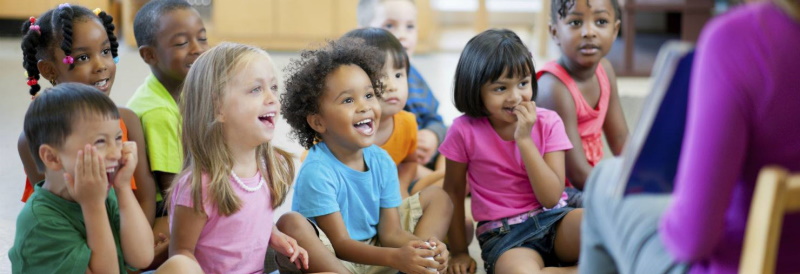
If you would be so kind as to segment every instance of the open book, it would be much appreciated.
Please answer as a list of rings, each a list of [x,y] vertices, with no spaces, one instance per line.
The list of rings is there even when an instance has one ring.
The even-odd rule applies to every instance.
[[[635,129],[627,143],[622,156],[623,160],[619,186],[616,192],[625,195],[640,193],[668,193],[672,191],[682,145],[688,104],[689,84],[694,54],[692,44],[678,42],[670,42],[662,47],[654,65],[654,79],[651,92],[645,99],[641,114]]]

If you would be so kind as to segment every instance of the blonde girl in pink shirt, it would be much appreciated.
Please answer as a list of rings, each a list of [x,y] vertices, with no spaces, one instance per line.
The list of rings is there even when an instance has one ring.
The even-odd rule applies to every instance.
[[[170,190],[170,227],[171,231],[170,256],[185,255],[196,260],[206,273],[262,273],[267,247],[287,256],[301,269],[308,269],[308,254],[295,240],[279,231],[273,224],[273,209],[282,203],[293,179],[294,169],[290,154],[271,145],[280,106],[278,99],[278,82],[269,54],[254,47],[230,43],[223,43],[200,56],[189,71],[183,88],[180,109],[183,118],[182,139],[186,158],[183,170]]]
[[[464,227],[459,221],[464,219],[464,202],[466,184],[470,185],[472,196],[472,213],[478,224],[476,232],[482,251],[481,255],[488,273],[544,272],[549,270],[576,271],[574,266],[579,254],[582,209],[566,207],[564,151],[572,148],[560,118],[555,112],[537,107],[533,101],[537,93],[537,85],[534,76],[536,72],[529,51],[511,30],[486,30],[470,40],[462,53],[456,69],[454,95],[456,108],[465,114],[454,121],[438,151],[447,158],[444,188],[454,202],[454,212],[448,236],[452,256],[448,273],[475,273],[475,261],[468,255]],[[570,266],[565,269],[548,269],[562,266]]]

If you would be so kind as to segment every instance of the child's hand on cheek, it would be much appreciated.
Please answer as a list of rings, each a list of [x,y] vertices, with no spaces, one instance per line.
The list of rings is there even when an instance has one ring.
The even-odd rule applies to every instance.
[[[131,188],[130,181],[138,161],[137,148],[136,142],[128,141],[123,143],[123,147],[121,153],[120,166],[117,170],[115,175],[113,179],[113,184],[116,190],[117,189]]]
[[[108,191],[108,182],[104,160],[97,154],[96,149],[88,143],[83,150],[79,150],[76,157],[74,175],[67,172],[64,173],[64,178],[66,182],[66,186],[69,193],[76,202],[82,206],[89,206],[104,205]]]
[[[517,118],[517,126],[514,135],[515,140],[519,141],[525,139],[531,139],[531,132],[537,118],[536,110],[536,106],[534,101],[523,101],[518,105],[514,108],[514,112]]]

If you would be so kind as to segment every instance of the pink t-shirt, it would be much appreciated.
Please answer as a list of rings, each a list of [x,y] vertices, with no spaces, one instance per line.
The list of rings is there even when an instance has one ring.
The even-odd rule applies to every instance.
[[[254,192],[246,192],[231,176],[229,182],[236,195],[241,199],[242,207],[236,212],[229,216],[220,215],[207,196],[208,176],[203,175],[203,208],[208,217],[197,242],[194,254],[204,272],[209,273],[263,273],[264,260],[273,226],[273,212],[269,187],[265,181],[261,188]],[[173,205],[170,209],[170,230],[173,225],[174,205],[193,207],[190,179],[191,173],[183,176],[178,182],[172,198]],[[259,171],[254,177],[240,179],[248,187],[255,187],[263,179]]]
[[[495,131],[486,117],[476,118],[462,115],[454,121],[439,149],[440,153],[450,160],[467,164],[467,178],[472,194],[472,213],[476,221],[489,221],[517,215],[541,207],[534,194],[520,153],[515,141],[504,141]],[[566,134],[563,123],[557,113],[543,108],[537,108],[537,120],[532,129],[531,135],[534,143],[543,155],[550,152],[567,150],[573,147]],[[562,193],[562,200],[567,198],[566,193]]]

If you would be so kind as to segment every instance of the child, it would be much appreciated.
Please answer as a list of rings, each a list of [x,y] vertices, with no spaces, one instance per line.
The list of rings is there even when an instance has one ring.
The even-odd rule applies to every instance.
[[[478,224],[476,232],[482,251],[481,255],[488,273],[516,273],[533,270],[539,271],[562,262],[573,263],[578,259],[580,223],[583,210],[566,207],[564,188],[564,151],[572,147],[564,131],[562,122],[556,113],[536,106],[532,100],[536,98],[537,86],[533,76],[535,72],[530,53],[516,34],[507,30],[487,30],[470,40],[463,51],[456,69],[454,95],[456,108],[465,114],[455,120],[440,148],[440,153],[446,157],[445,189],[454,202],[455,208],[448,237],[454,254],[450,268],[458,272],[475,270],[475,262],[469,256],[464,239],[464,228],[456,222],[464,219],[465,185],[469,183],[472,193],[472,213]]]
[[[305,250],[273,225],[273,209],[284,201],[294,173],[294,167],[289,154],[271,145],[280,104],[277,98],[278,84],[270,57],[264,50],[238,44],[224,43],[203,54],[195,63],[186,78],[180,107],[183,120],[182,137],[186,160],[183,170],[169,191],[171,241],[169,245],[170,255],[182,254],[196,259],[206,273],[246,273],[263,272],[264,262],[268,246],[291,258],[298,267],[308,268],[308,257]]]
[[[40,74],[54,85],[69,82],[76,82],[91,85],[108,95],[114,82],[116,69],[118,43],[113,33],[114,29],[111,16],[98,9],[91,11],[81,6],[63,4],[40,15],[40,19],[32,18],[23,25],[24,36],[21,45],[23,53],[23,66],[27,72],[31,95],[35,95],[40,89]],[[140,157],[131,184],[139,204],[152,225],[155,212],[155,188],[146,158]],[[144,155],[146,147],[138,117],[130,109],[119,108],[123,140],[137,143],[138,155]],[[44,179],[44,175],[37,171],[33,156],[37,151],[31,151],[23,132],[18,141],[18,150],[27,176],[26,191],[21,200],[26,201],[33,189],[33,183],[37,183]]]
[[[134,31],[140,55],[149,66],[152,73],[137,90],[128,102],[128,106],[140,117],[148,147],[147,158],[157,183],[156,202],[156,219],[153,230],[155,235],[162,234],[169,235],[168,219],[164,216],[168,213],[164,208],[162,191],[169,188],[175,176],[182,169],[183,155],[179,133],[181,117],[178,109],[181,87],[190,67],[195,61],[208,47],[205,27],[199,14],[190,4],[183,0],[158,0],[148,2],[138,11],[134,21]],[[155,265],[167,258],[166,247],[156,253]]]
[[[553,38],[561,50],[563,56],[558,60],[547,63],[537,74],[542,93],[537,100],[538,105],[555,110],[563,120],[568,137],[575,147],[566,152],[566,174],[568,181],[567,191],[572,202],[581,194],[577,189],[584,189],[584,184],[593,166],[603,158],[602,132],[604,132],[613,155],[619,156],[626,141],[628,130],[618,95],[616,78],[612,65],[604,57],[609,51],[618,33],[620,22],[619,6],[616,0],[596,0],[586,1],[564,0],[554,0],[552,5],[550,30]]]
[[[416,155],[417,127],[415,116],[411,113],[403,110],[408,96],[408,82],[406,76],[408,72],[408,58],[400,43],[392,34],[385,30],[377,28],[364,28],[348,32],[343,37],[364,39],[364,44],[381,50],[383,62],[381,83],[385,90],[380,99],[381,111],[381,117],[378,128],[375,134],[375,143],[385,150],[397,166],[401,196],[404,200],[409,196],[411,191],[410,184],[416,175],[417,163]]]
[[[422,165],[419,169],[417,178],[422,178],[431,173],[436,168],[434,157],[441,142],[444,138],[446,131],[442,118],[438,113],[439,103],[428,85],[414,66],[409,66],[408,78],[409,94],[405,109],[416,115],[419,127],[417,149],[418,162]],[[417,14],[414,2],[410,0],[360,0],[357,13],[358,24],[362,27],[374,27],[383,28],[391,32],[398,39],[409,56],[413,55],[417,41],[416,19]],[[412,186],[417,192],[428,185]],[[439,180],[425,180],[421,184],[431,184]]]
[[[381,105],[379,100],[384,89],[380,81],[382,55],[379,50],[365,45],[358,40],[343,38],[320,49],[301,52],[301,60],[294,60],[287,69],[288,75],[286,92],[281,99],[283,111],[295,137],[309,152],[299,172],[292,209],[312,220],[313,224],[298,214],[287,214],[280,218],[278,226],[293,227],[287,233],[298,240],[314,259],[308,271],[332,271],[338,273],[395,273],[399,270],[408,273],[420,273],[429,268],[444,272],[449,254],[445,245],[437,239],[445,236],[452,204],[442,190],[429,189],[402,201],[400,194],[397,169],[387,152],[375,145],[375,135],[381,120]]]
[[[37,168],[45,177],[44,182],[38,183],[18,217],[16,234],[13,246],[9,252],[13,273],[126,273],[126,265],[136,268],[146,267],[153,258],[152,237],[147,219],[137,203],[131,188],[131,177],[137,163],[136,142],[122,142],[119,111],[109,97],[86,85],[74,83],[64,83],[44,92],[32,101],[26,114],[24,124],[24,133]]]

